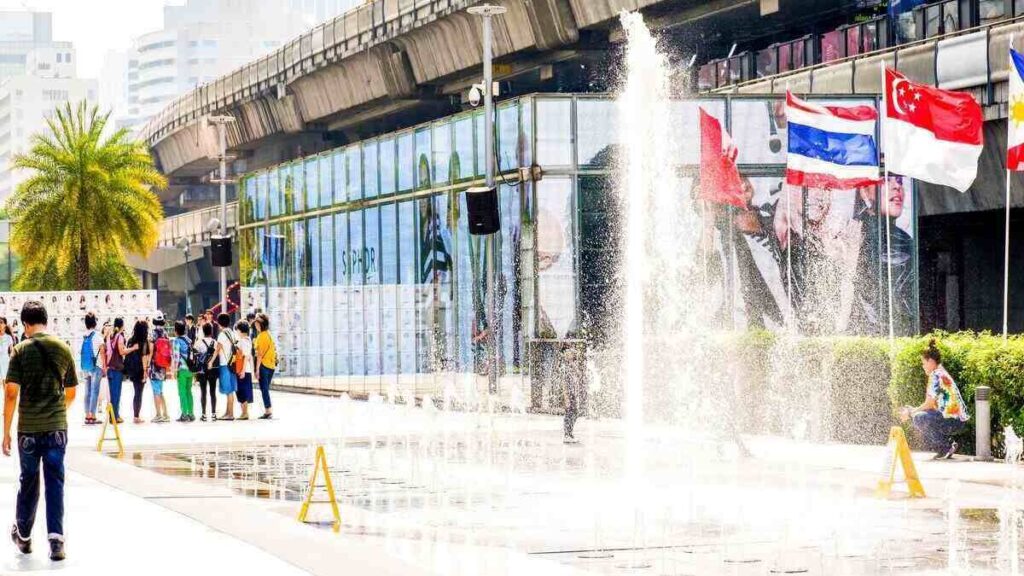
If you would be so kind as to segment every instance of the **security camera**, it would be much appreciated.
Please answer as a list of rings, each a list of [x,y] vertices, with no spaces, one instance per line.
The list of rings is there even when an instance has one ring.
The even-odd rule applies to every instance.
[[[474,108],[480,105],[483,96],[482,89],[480,85],[473,85],[470,90],[468,96],[470,105],[471,104]]]

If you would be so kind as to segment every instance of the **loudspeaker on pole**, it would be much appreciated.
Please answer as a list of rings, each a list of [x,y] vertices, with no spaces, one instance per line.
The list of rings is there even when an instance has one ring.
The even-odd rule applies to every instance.
[[[500,218],[498,206],[497,189],[493,187],[474,187],[468,189],[466,193],[466,202],[468,217],[469,233],[475,235],[488,235],[500,231]]]
[[[232,251],[232,241],[230,236],[215,236],[211,238],[211,254],[212,266],[217,267],[231,267],[233,258]]]

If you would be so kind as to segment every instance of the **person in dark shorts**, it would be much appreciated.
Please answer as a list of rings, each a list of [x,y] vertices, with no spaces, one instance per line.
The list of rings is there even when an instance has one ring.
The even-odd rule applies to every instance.
[[[246,321],[240,321],[235,326],[238,348],[242,351],[244,359],[244,373],[238,376],[238,387],[236,395],[241,408],[241,414],[238,420],[249,420],[249,414],[248,409],[254,398],[253,383],[254,364],[253,353],[253,342],[250,338],[250,323]]]
[[[11,530],[12,541],[22,554],[31,554],[31,535],[39,500],[41,470],[44,482],[47,530],[51,560],[64,561],[64,461],[67,442],[67,407],[73,402],[78,382],[75,363],[70,350],[61,340],[46,333],[48,314],[42,302],[31,300],[24,304],[20,316],[28,338],[14,348],[5,384],[3,454],[10,457],[12,447],[11,428],[16,407],[18,412],[18,449],[20,461],[20,486],[17,496],[15,522]]]

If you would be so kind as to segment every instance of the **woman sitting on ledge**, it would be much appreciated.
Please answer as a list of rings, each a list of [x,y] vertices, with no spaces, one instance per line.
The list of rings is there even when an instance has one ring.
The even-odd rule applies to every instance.
[[[922,353],[922,366],[928,377],[925,402],[917,407],[905,407],[902,414],[903,420],[912,418],[914,427],[922,437],[927,448],[936,451],[934,459],[952,459],[959,445],[951,438],[963,431],[969,418],[962,396],[954,380],[941,364],[941,354],[933,338]]]

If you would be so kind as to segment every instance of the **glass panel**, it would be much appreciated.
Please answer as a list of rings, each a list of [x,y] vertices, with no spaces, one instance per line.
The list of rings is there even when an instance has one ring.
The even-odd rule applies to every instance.
[[[269,176],[267,172],[261,172],[258,177],[256,209],[256,216],[257,220],[261,221],[265,220],[268,214],[268,198]]]
[[[525,98],[520,100],[521,121],[520,124],[520,152],[521,166],[529,167],[533,165],[534,161],[534,156],[533,149],[534,143],[533,110],[534,104],[533,98]]]
[[[309,267],[310,272],[309,277],[309,286],[319,286],[323,284],[322,274],[321,276],[320,223],[319,218],[314,218],[308,221],[308,239]]]
[[[729,60],[729,73],[730,83],[737,83],[743,80],[744,60],[744,56],[737,56]]]
[[[309,241],[307,234],[307,222],[303,220],[292,222],[292,237],[294,249],[292,253],[292,264],[290,281],[288,285],[291,287],[304,287],[309,285],[309,267],[308,263]]]
[[[380,264],[378,258],[380,254],[380,209],[375,207],[364,210],[364,229],[365,243],[363,251],[364,291],[364,311],[366,358],[366,374],[376,378],[367,378],[366,389],[370,392],[380,392],[378,377],[381,373],[381,343],[380,339],[381,313],[381,293]]]
[[[499,276],[496,283],[497,302],[500,307],[496,329],[498,336],[500,360],[498,364],[504,368],[499,377],[517,371],[522,364],[522,319],[519,305],[521,301],[520,286],[520,261],[522,230],[520,188],[503,185],[500,190],[499,202],[501,219]]]
[[[348,147],[345,152],[346,156],[347,179],[346,191],[347,201],[351,202],[363,199],[362,167],[360,149],[358,145]]]
[[[610,100],[586,99],[582,98],[577,101],[577,143],[579,156],[578,160],[579,166],[611,166],[613,159],[614,148],[618,143],[618,110],[615,102]]]
[[[857,26],[846,29],[846,49],[845,56],[853,56],[861,53],[861,33],[860,35],[861,28]]]
[[[415,291],[415,300],[416,318],[415,323],[416,357],[417,387],[421,389],[433,389],[433,378],[424,376],[434,369],[433,356],[434,326],[434,286],[437,264],[434,247],[438,235],[439,221],[434,198],[424,198],[417,201],[416,217],[417,221],[417,272],[418,280]]]
[[[245,176],[241,181],[241,186],[244,191],[240,199],[239,208],[239,212],[242,224],[247,224],[253,222],[255,218],[256,179],[252,176]]]
[[[397,155],[398,171],[398,190],[402,192],[412,190],[414,186],[414,172],[413,132],[407,132],[398,136],[397,141],[398,151]]]
[[[346,155],[344,150],[337,150],[331,154],[333,169],[333,179],[332,183],[333,197],[333,201],[336,205],[347,201],[347,184],[348,172],[347,168]]]
[[[498,133],[498,164],[496,168],[498,173],[514,170],[519,167],[519,130],[518,105],[514,103],[500,106],[498,110],[498,123],[497,127]]]
[[[700,66],[698,74],[698,88],[702,91],[711,89],[715,87],[715,67],[714,63],[710,63]]]
[[[318,189],[319,179],[317,171],[318,165],[318,158],[310,158],[305,161],[304,165],[305,171],[304,175],[305,205],[305,210],[313,210],[317,208],[319,204],[319,200]]]
[[[406,201],[398,205],[398,239],[399,247],[398,256],[400,285],[399,302],[399,313],[400,335],[399,341],[400,369],[401,374],[415,374],[417,370],[416,353],[416,299],[419,285],[418,262],[416,255],[418,239],[415,201]],[[414,379],[408,384],[415,385]],[[403,386],[408,382],[403,379]]]
[[[1013,15],[1016,16],[1024,15],[1024,0],[1014,0],[1014,11]]]
[[[394,396],[390,388],[398,383],[393,375],[398,374],[399,362],[398,286],[399,274],[398,262],[397,209],[396,204],[387,204],[380,208],[381,243],[379,261],[381,284],[381,314],[382,322],[380,330],[382,367],[382,386],[389,397]]]
[[[862,42],[862,50],[865,52],[871,52],[881,48],[878,44],[878,29],[879,23],[876,21],[864,24],[861,28]]]
[[[608,336],[606,330],[612,327],[603,320],[613,316],[614,288],[616,282],[618,235],[614,224],[617,201],[613,184],[609,176],[579,176],[580,281],[580,297],[581,321],[589,336],[601,341]]]
[[[954,32],[960,29],[959,0],[954,0],[943,4],[943,31],[946,33]]]
[[[327,154],[318,158],[318,164],[319,178],[318,189],[316,193],[318,200],[316,207],[321,208],[329,206],[333,201],[332,157]]]
[[[450,180],[452,145],[451,125],[445,121],[444,123],[436,124],[432,127],[433,151],[433,173],[435,185],[447,184]]]
[[[456,196],[460,209],[457,224],[455,261],[456,267],[455,281],[458,316],[457,323],[458,340],[457,355],[457,369],[460,373],[469,374],[481,373],[484,369],[483,363],[486,351],[484,341],[474,341],[486,329],[485,298],[486,271],[484,267],[485,246],[484,237],[470,235],[468,231],[468,212],[465,208],[466,194],[462,192]]]
[[[473,120],[476,144],[476,156],[475,163],[477,176],[484,176],[486,172],[486,157],[484,153],[484,117],[482,112],[474,113]]]
[[[842,40],[840,31],[832,31],[821,35],[821,62],[827,62],[838,59],[842,57]]]
[[[567,338],[577,327],[575,261],[573,222],[573,184],[571,178],[546,178],[537,184],[537,227],[536,254],[538,281],[538,317],[537,336],[545,338]]]
[[[472,178],[474,173],[474,146],[473,119],[469,116],[463,116],[454,122],[454,140],[455,140],[452,171],[456,181],[462,181]]]
[[[434,347],[434,369],[446,372],[452,369],[452,365],[456,352],[456,330],[454,314],[454,285],[453,281],[454,267],[453,254],[454,248],[453,233],[456,215],[454,208],[449,202],[449,195],[443,194],[436,197],[435,201],[438,212],[438,227],[434,242],[433,278],[437,288],[435,305],[435,328],[437,340]]]
[[[297,214],[304,211],[305,203],[305,183],[303,162],[295,162],[290,167],[290,173],[292,180],[291,202],[288,203],[292,214]]]
[[[807,57],[807,45],[810,40],[808,39],[802,39],[792,43],[792,48],[793,70],[798,70],[808,65],[809,61]]]
[[[320,217],[320,243],[319,248],[322,271],[320,277],[321,285],[328,286],[333,286],[336,282],[335,253],[335,246],[334,217],[330,215]]]
[[[281,287],[285,286],[285,273],[287,258],[285,251],[287,242],[283,229],[280,225],[275,225],[270,228],[270,234],[266,242],[263,247],[262,258],[269,275],[268,282],[271,287]]]
[[[350,346],[351,336],[349,327],[350,317],[349,299],[351,290],[349,286],[351,278],[351,252],[348,239],[348,214],[338,214],[333,216],[334,222],[335,243],[336,281],[337,287],[333,294],[335,315],[334,324],[336,344],[335,349],[335,366],[337,375],[351,375],[351,353]],[[344,389],[348,389],[348,379],[339,379],[345,384]]]
[[[571,110],[572,102],[568,99],[551,100],[547,99],[537,99],[537,162],[542,166],[568,166],[572,164],[572,155]]]
[[[758,77],[764,77],[773,75],[777,73],[776,60],[776,50],[774,46],[762,50],[757,53],[757,63],[756,65]]]
[[[941,32],[942,14],[942,6],[937,5],[935,6],[930,6],[926,8],[925,23],[925,29],[926,37],[931,37],[939,35]]]
[[[779,46],[779,54],[778,58],[779,68],[778,67],[779,72],[785,72],[793,69],[792,60],[792,44],[788,43]]]
[[[379,191],[378,149],[378,141],[371,141],[362,145],[363,161],[362,166],[363,184],[362,189],[363,191],[362,198],[377,198]]]
[[[430,188],[433,182],[431,171],[432,167],[431,146],[431,133],[429,128],[422,128],[415,132],[415,153],[416,164],[414,185],[416,189],[423,189]]]
[[[380,164],[379,168],[380,172],[380,194],[383,195],[393,194],[396,190],[396,160],[395,141],[393,138],[381,139],[379,146]]]
[[[725,60],[721,60],[716,63],[716,68],[717,86],[721,87],[729,85],[730,80],[729,77],[729,63]]]
[[[350,336],[352,387],[362,393],[366,393],[364,376],[366,369],[365,346],[365,334],[364,287],[365,261],[363,233],[363,211],[357,211],[348,214],[349,232],[349,252],[350,278],[351,288],[349,302],[349,324]]]

